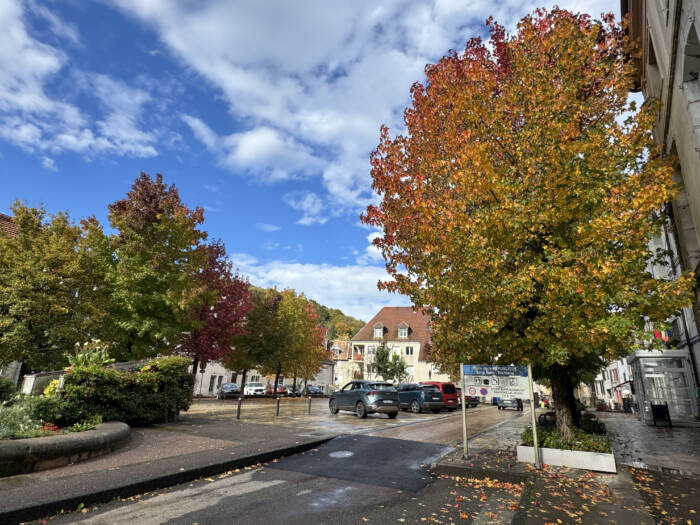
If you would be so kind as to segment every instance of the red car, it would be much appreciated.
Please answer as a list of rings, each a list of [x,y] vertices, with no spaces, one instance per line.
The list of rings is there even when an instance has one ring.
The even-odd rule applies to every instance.
[[[442,393],[445,406],[449,411],[453,411],[457,409],[459,405],[458,402],[458,397],[457,390],[454,384],[450,382],[436,382],[429,381],[425,382],[421,382],[420,384],[429,385],[433,385],[437,387]]]
[[[277,395],[280,396],[287,396],[288,394],[288,390],[282,385],[278,385],[277,388]],[[274,385],[269,385],[271,386],[266,387],[265,394],[267,396],[273,396],[274,394]]]

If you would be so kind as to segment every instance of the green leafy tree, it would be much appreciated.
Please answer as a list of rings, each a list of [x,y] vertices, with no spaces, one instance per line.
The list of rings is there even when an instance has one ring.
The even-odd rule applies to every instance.
[[[207,251],[202,243],[207,235],[197,227],[203,222],[203,209],[190,210],[181,200],[177,189],[164,183],[160,173],[153,178],[143,172],[136,180],[126,198],[109,205],[109,222],[118,233],[109,240],[114,255],[107,274],[111,290],[111,309],[109,318],[117,344],[114,355],[119,359],[138,359],[173,351],[185,332],[191,332],[200,326],[191,316],[192,305],[201,303],[200,295],[206,293],[206,289],[198,285],[196,277],[207,261]]]
[[[406,135],[391,138],[386,127],[371,159],[373,186],[382,198],[380,205],[369,207],[363,221],[383,229],[383,236],[374,241],[387,261],[387,271],[395,279],[381,286],[410,296],[415,305],[431,307],[434,350],[430,357],[454,375],[457,363],[532,363],[535,370],[549,378],[555,403],[558,430],[565,440],[572,439],[576,417],[572,393],[576,374],[600,368],[603,362],[630,353],[647,319],[659,324],[690,303],[694,277],[687,273],[675,281],[655,280],[646,265],[657,258],[647,244],[663,225],[657,212],[676,195],[671,166],[651,136],[658,104],[651,102],[637,109],[627,101],[635,77],[628,38],[610,15],[599,21],[556,8],[523,18],[512,36],[490,20],[491,45],[472,38],[462,54],[452,53],[426,69],[426,82],[412,86],[412,106],[405,111]]]
[[[29,370],[59,369],[67,363],[66,355],[78,341],[86,341],[99,332],[106,319],[107,305],[101,270],[87,242],[91,226],[86,222],[83,229],[71,222],[67,213],[48,215],[43,208],[30,208],[16,201],[11,208],[18,232],[14,238],[0,233],[0,365],[14,360],[23,361]]]
[[[404,381],[408,377],[408,373],[407,366],[403,358],[398,354],[393,354],[391,358],[390,367],[391,372],[391,376],[393,380],[400,383]]]
[[[376,347],[372,364],[373,369],[375,374],[381,376],[384,380],[388,380],[394,377],[391,356],[391,351],[386,342],[387,341],[381,341]]]

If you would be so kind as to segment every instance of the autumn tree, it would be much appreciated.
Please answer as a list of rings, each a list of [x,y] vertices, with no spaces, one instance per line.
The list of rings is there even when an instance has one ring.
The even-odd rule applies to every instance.
[[[15,201],[11,209],[18,234],[12,238],[0,232],[0,365],[14,360],[23,361],[28,369],[43,370],[61,368],[67,364],[67,353],[72,352],[76,342],[85,342],[99,333],[106,316],[107,306],[103,278],[88,242],[92,222],[86,221],[83,229],[71,221],[67,213],[47,214],[43,208],[33,208]]]
[[[245,333],[246,316],[252,308],[248,283],[232,271],[232,265],[227,259],[225,247],[220,240],[206,246],[207,258],[205,266],[196,274],[195,283],[199,290],[199,302],[192,306],[189,315],[193,325],[192,331],[184,334],[180,348],[193,357],[193,374],[197,373],[199,363],[206,363],[210,361],[225,361],[229,353],[236,352],[232,345],[234,336]]]
[[[113,252],[113,262],[107,275],[112,288],[112,310],[109,317],[119,344],[114,356],[120,359],[136,359],[172,351],[180,341],[184,332],[190,332],[195,325],[190,317],[192,304],[201,304],[200,294],[205,291],[197,283],[197,271],[206,265],[207,251],[202,244],[207,234],[197,228],[203,221],[203,209],[191,210],[181,201],[177,188],[165,184],[160,174],[153,178],[142,172],[124,199],[109,205],[109,223],[118,233],[110,239]]]
[[[393,375],[391,359],[391,352],[386,342],[387,341],[381,341],[375,349],[372,365],[373,371],[375,374],[380,376],[385,380],[393,378]]]
[[[426,80],[411,87],[412,104],[405,112],[406,135],[393,137],[382,127],[379,146],[371,156],[373,187],[382,198],[379,206],[370,206],[362,220],[384,231],[375,242],[385,257],[391,280],[380,287],[409,295],[416,306],[428,306],[432,313],[433,360],[455,375],[457,363],[531,364],[551,381],[559,431],[566,440],[573,436],[573,376],[631,352],[645,319],[660,323],[691,302],[692,275],[686,274],[674,281],[654,280],[646,265],[658,255],[650,252],[648,242],[662,228],[658,210],[676,194],[671,167],[653,141],[652,132],[657,106],[653,100],[637,110],[627,99],[633,84],[633,65],[626,57],[635,52],[610,14],[601,21],[555,8],[551,11],[539,10],[521,20],[512,36],[490,20],[490,46],[472,38],[461,55],[454,52],[426,68]]]

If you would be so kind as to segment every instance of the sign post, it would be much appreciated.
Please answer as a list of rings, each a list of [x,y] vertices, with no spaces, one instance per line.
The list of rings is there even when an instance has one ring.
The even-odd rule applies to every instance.
[[[535,464],[538,469],[541,468],[540,456],[539,452],[537,431],[536,424],[535,403],[533,389],[533,383],[531,366],[529,363],[527,368],[528,374],[528,379],[529,395],[531,411],[531,415],[533,438],[534,452]]]
[[[464,365],[460,366],[461,372],[461,380],[462,412],[463,434],[463,458],[468,460],[467,428],[466,403],[466,397],[465,395],[467,386],[466,385],[464,371]]]

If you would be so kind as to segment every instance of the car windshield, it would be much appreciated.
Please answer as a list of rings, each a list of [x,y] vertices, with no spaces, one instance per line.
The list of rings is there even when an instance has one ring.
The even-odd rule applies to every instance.
[[[234,383],[225,383],[222,385],[222,389],[233,389],[238,388],[238,385]]]
[[[261,387],[263,386],[262,383],[249,383],[249,385],[247,386],[254,387]]]
[[[456,391],[454,385],[450,383],[446,384],[444,384],[442,389],[444,393],[448,394],[452,394],[456,393]]]
[[[369,385],[371,389],[375,390],[388,391],[395,391],[395,387],[391,384],[385,383],[373,383]]]

